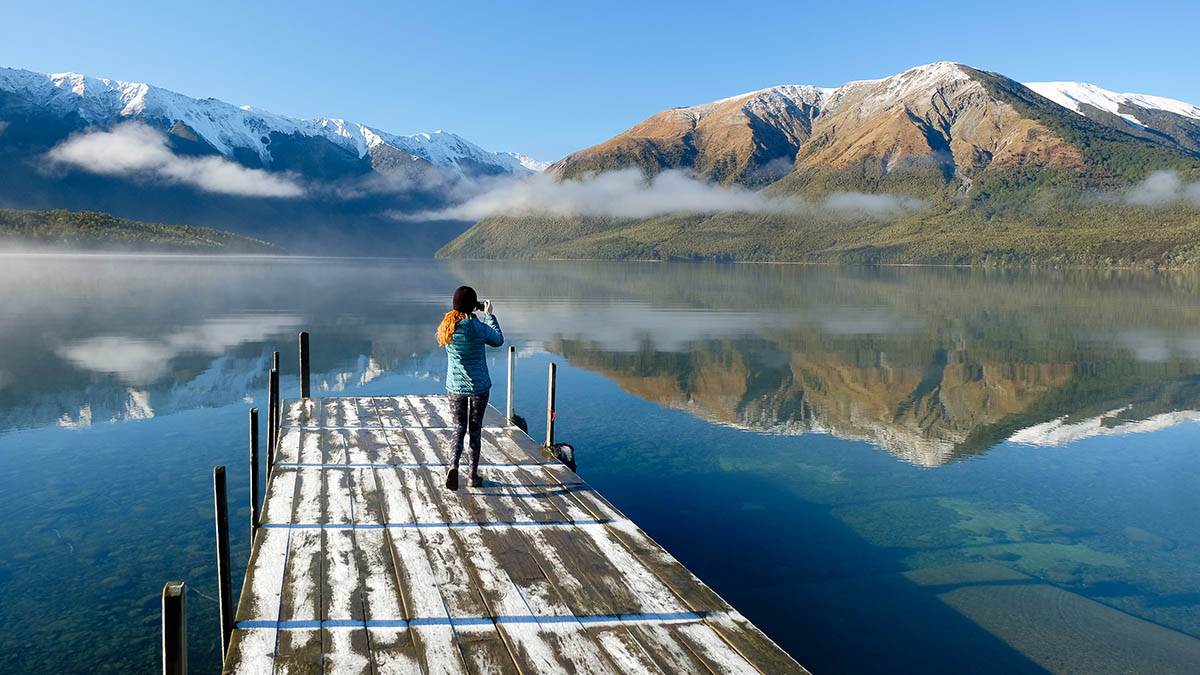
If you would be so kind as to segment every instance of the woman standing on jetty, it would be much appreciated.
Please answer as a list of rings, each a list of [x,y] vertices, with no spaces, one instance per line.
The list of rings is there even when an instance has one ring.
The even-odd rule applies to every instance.
[[[437,330],[437,342],[446,348],[448,359],[446,385],[451,413],[456,426],[453,462],[446,475],[445,486],[451,490],[458,490],[458,469],[464,446],[464,436],[469,432],[471,453],[470,464],[470,487],[481,487],[482,480],[478,473],[482,420],[488,404],[491,383],[486,361],[485,346],[500,347],[503,343],[503,336],[498,321],[492,312],[493,306],[490,300],[479,303],[475,289],[462,285],[454,292],[451,311],[445,314]],[[473,313],[478,310],[483,311],[484,321],[477,319]]]

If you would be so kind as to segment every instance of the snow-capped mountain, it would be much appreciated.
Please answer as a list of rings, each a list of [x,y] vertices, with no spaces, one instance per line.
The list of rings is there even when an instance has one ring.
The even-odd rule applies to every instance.
[[[458,135],[443,131],[403,135],[342,118],[298,119],[210,98],[194,98],[149,84],[97,78],[75,73],[44,74],[0,67],[0,207],[100,211],[137,220],[209,226],[270,241],[293,253],[413,256],[426,255],[457,234],[463,223],[410,220],[406,216],[456,204],[496,178],[525,177],[546,165],[519,153],[489,151]]]
[[[1033,83],[1027,87],[1001,75],[946,61],[921,65],[882,79],[851,81],[835,88],[803,84],[780,85],[696,105],[665,110],[607,141],[569,155],[548,169],[569,179],[595,171],[637,166],[651,173],[671,168],[689,170],[714,180],[757,187],[772,183],[790,172],[790,188],[836,183],[873,188],[878,178],[906,169],[930,169],[964,191],[988,168],[1077,166],[1081,161],[1079,152],[1046,121],[1064,107],[1129,135],[1120,138],[1136,143],[1135,136],[1194,155],[1200,154],[1200,107],[1166,98],[1135,94],[1118,94],[1082,83]]]
[[[1118,93],[1086,82],[1030,82],[1025,85],[1039,94],[1085,117],[1141,135],[1169,141],[1189,151],[1200,152],[1200,106],[1170,98],[1136,93]]]
[[[240,107],[212,98],[196,99],[149,84],[91,77],[73,72],[45,75],[25,70],[0,68],[0,91],[27,106],[60,115],[76,115],[83,124],[107,126],[123,120],[136,120],[203,142],[222,155],[265,168],[276,168],[282,161],[272,153],[280,137],[320,139],[366,160],[391,150],[408,155],[410,159],[461,175],[508,173],[522,176],[536,170],[540,162],[515,153],[491,152],[455,134],[440,131],[403,136],[352,121],[337,118],[295,119],[246,106]]]
[[[541,172],[545,170],[550,166],[550,162],[541,161],[520,153],[510,152],[505,153],[517,161],[523,166],[533,172]]]

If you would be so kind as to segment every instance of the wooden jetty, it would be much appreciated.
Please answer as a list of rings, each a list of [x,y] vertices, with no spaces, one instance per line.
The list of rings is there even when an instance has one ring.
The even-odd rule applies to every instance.
[[[451,492],[443,484],[452,428],[447,401],[441,396],[293,399],[281,404],[277,448],[223,667],[225,673],[546,673],[550,672],[805,673],[803,668],[568,468],[542,456],[539,446],[492,407],[485,416],[480,464],[485,486],[469,488],[465,465],[459,490]]]

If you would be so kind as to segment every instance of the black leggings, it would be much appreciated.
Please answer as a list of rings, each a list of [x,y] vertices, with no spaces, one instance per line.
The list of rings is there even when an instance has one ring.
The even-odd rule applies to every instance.
[[[471,454],[470,460],[471,476],[477,476],[481,444],[481,434],[482,420],[487,407],[490,391],[474,395],[448,395],[451,415],[455,423],[453,467],[458,468],[464,447],[464,438],[469,431]]]

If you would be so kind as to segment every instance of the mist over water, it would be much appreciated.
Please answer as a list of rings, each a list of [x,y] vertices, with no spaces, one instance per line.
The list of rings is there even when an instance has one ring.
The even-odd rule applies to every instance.
[[[188,581],[191,668],[211,673],[218,665],[210,472],[215,463],[229,466],[235,589],[248,554],[246,409],[264,405],[270,351],[282,351],[284,394],[297,395],[295,334],[312,333],[314,389],[320,395],[382,395],[439,392],[445,361],[432,336],[453,288],[466,282],[494,301],[507,339],[519,348],[516,407],[540,436],[547,363],[559,363],[557,435],[577,448],[580,474],[813,672],[1040,672],[1185,672],[1200,661],[1200,492],[1200,277],[1126,272],[1024,272],[955,269],[604,263],[455,263],[249,258],[0,256],[0,513],[8,533],[0,544],[0,649],[10,672],[142,672],[157,667],[159,592],[168,578]],[[494,404],[503,406],[503,350],[493,352]]]

